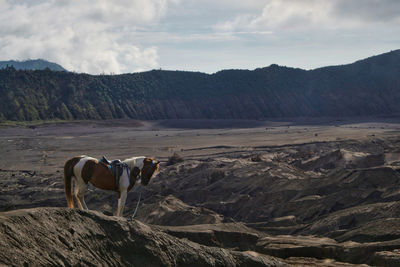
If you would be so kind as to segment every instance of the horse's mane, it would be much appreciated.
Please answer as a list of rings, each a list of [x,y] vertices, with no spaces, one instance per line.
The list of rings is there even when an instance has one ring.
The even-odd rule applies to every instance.
[[[138,167],[140,170],[143,165],[143,160],[147,157],[143,156],[138,156],[140,157],[134,157],[123,160],[123,162],[127,164],[129,168],[129,169],[133,169],[134,167]]]

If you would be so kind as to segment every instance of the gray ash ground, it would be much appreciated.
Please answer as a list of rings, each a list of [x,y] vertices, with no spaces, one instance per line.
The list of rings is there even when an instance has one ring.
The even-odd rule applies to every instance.
[[[272,122],[240,123],[217,128],[218,122],[213,121],[209,127],[204,126],[208,122],[202,121],[200,127],[189,127],[193,122],[141,122],[119,121],[112,124],[94,122],[48,125],[25,128],[0,128],[0,153],[4,156],[0,162],[0,218],[7,217],[9,211],[29,208],[66,206],[63,188],[63,163],[70,157],[83,154],[95,157],[124,158],[141,155],[156,157],[164,162],[158,175],[143,192],[144,199],[138,212],[137,219],[168,235],[188,239],[204,246],[225,248],[234,251],[252,251],[261,255],[272,255],[292,266],[350,266],[355,263],[383,266],[398,266],[400,262],[400,204],[400,124],[385,122],[322,123],[310,125],[304,123]],[[85,198],[89,208],[110,215],[116,211],[117,193],[101,191],[89,185]],[[131,192],[128,196],[125,217],[130,216],[136,206],[137,194]],[[185,161],[165,167],[166,159],[174,153],[181,155]],[[167,128],[173,125],[186,129]]]

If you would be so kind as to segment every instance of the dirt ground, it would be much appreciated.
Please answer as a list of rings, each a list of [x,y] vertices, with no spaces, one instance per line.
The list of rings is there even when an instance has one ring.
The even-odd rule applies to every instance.
[[[400,233],[398,229],[400,224],[400,122],[393,119],[371,119],[349,120],[322,119],[309,121],[232,121],[204,120],[136,121],[132,120],[94,121],[48,124],[26,127],[0,127],[0,213],[7,217],[12,211],[30,208],[39,209],[43,207],[65,207],[63,176],[63,163],[73,156],[86,155],[98,158],[104,155],[111,159],[122,159],[141,155],[153,157],[162,161],[160,172],[143,191],[143,199],[136,218],[145,224],[163,226],[166,233],[201,244],[229,248],[236,236],[240,236],[238,246],[283,259],[291,266],[349,266],[353,264],[367,264],[382,266],[399,266]],[[89,208],[111,216],[116,211],[117,197],[115,192],[102,191],[89,185],[85,197]],[[137,194],[129,192],[124,217],[132,215],[137,203]],[[167,158],[177,152],[185,161],[166,166]],[[241,225],[238,231],[231,223]]]
[[[302,123],[267,121],[205,121],[176,121],[144,122],[128,120],[119,121],[97,121],[51,124],[29,127],[0,127],[0,152],[2,156],[0,163],[0,170],[21,170],[38,171],[50,174],[56,171],[61,171],[64,163],[68,158],[78,155],[86,155],[94,157],[100,157],[104,155],[111,159],[118,158],[122,159],[142,155],[154,157],[163,161],[175,152],[187,158],[211,157],[222,153],[246,151],[254,151],[261,147],[270,147],[305,143],[352,140],[365,140],[382,139],[400,135],[400,123],[386,122],[358,122],[334,121]]]

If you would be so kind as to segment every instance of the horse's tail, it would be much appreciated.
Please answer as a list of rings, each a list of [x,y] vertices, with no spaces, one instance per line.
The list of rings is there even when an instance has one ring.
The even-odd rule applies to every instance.
[[[72,178],[74,175],[73,169],[76,164],[80,159],[80,157],[75,157],[70,159],[65,163],[64,168],[64,180],[65,190],[67,205],[70,208],[74,208],[74,204],[72,194]]]

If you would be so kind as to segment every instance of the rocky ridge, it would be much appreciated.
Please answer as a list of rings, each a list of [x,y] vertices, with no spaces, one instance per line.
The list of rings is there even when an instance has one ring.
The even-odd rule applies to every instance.
[[[123,265],[138,266],[270,266],[288,266],[276,258],[250,251],[244,252],[200,245],[191,241],[174,237],[136,220],[130,222],[125,219],[106,216],[94,211],[88,212],[63,208],[36,208],[34,209],[12,211],[0,214],[0,263],[11,266],[36,265],[50,265],[65,266],[78,265],[91,266],[108,265],[119,266]]]

